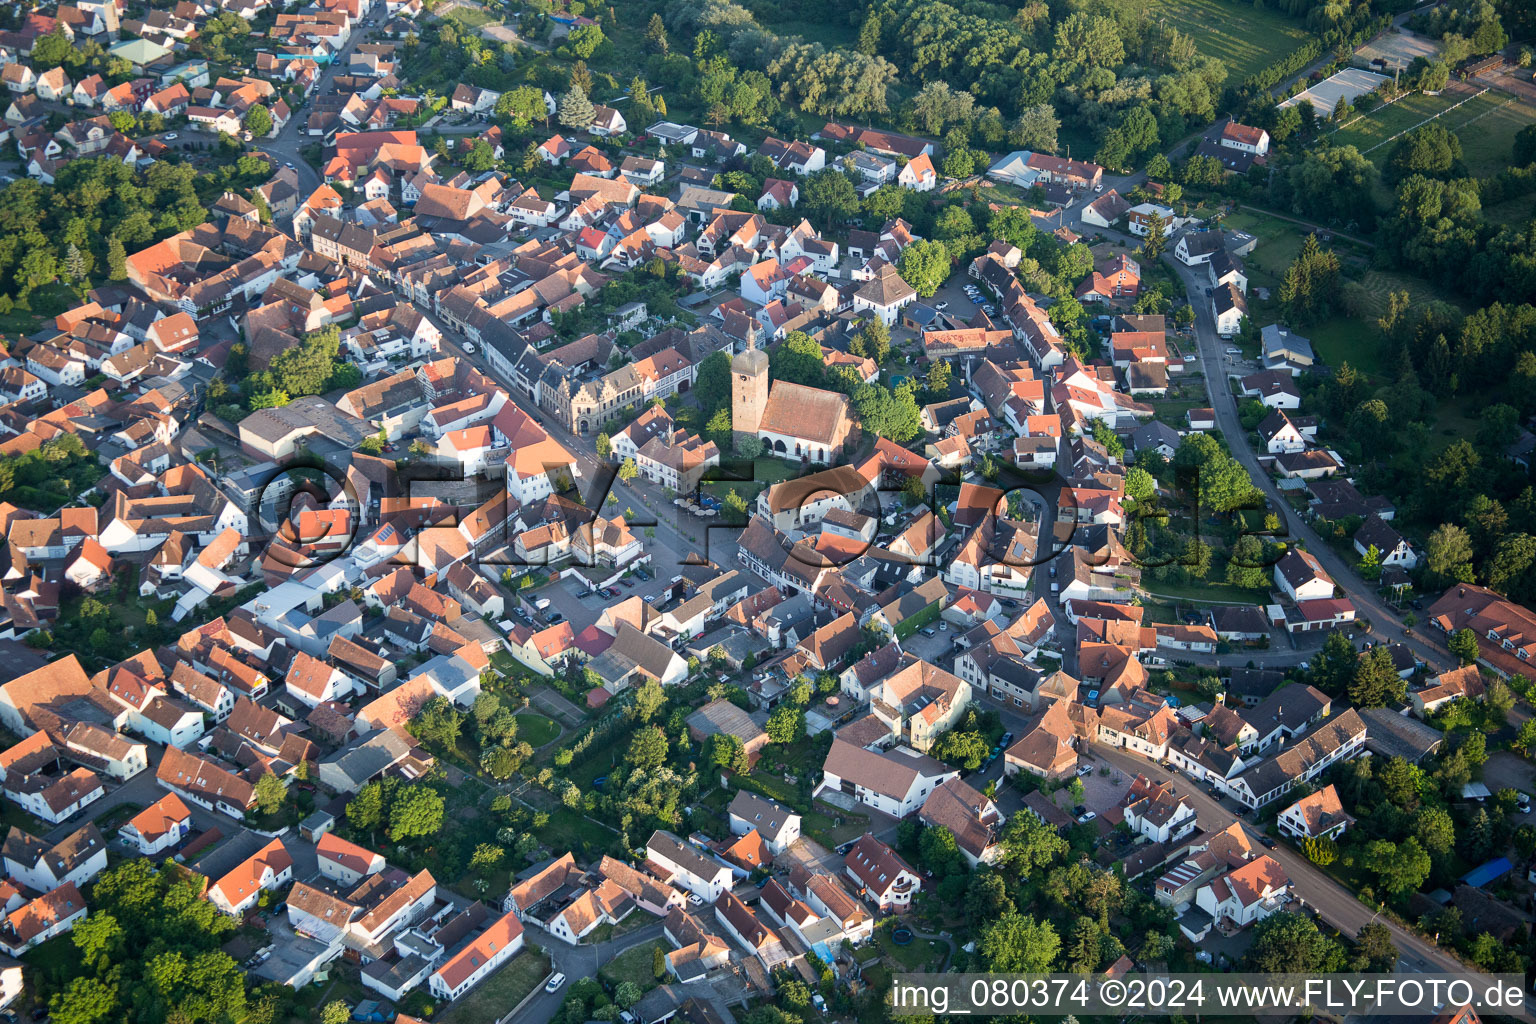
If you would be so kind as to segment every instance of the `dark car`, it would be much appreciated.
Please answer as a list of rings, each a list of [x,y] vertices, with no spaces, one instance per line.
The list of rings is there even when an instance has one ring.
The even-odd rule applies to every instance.
[[[1086,813],[1086,807],[1080,804],[1074,806],[1073,811],[1074,815],[1081,815]]]
[[[1266,836],[1259,839],[1260,844],[1267,849],[1275,849],[1277,845],[1274,839]]]
[[[554,625],[564,621],[564,618],[563,614],[557,611],[552,611],[547,614],[546,618],[551,625]]]
[[[998,746],[1006,748],[1012,741],[1015,735],[1011,732],[1005,732],[1002,737]]]

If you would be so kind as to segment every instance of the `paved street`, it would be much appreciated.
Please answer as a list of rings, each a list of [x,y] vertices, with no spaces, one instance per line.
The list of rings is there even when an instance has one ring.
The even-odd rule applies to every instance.
[[[1195,329],[1201,363],[1215,411],[1217,431],[1226,438],[1234,456],[1243,464],[1282,522],[1292,543],[1302,542],[1308,552],[1316,558],[1355,604],[1359,616],[1370,620],[1374,640],[1406,644],[1434,673],[1450,668],[1454,663],[1446,649],[1417,635],[1409,636],[1397,612],[1393,611],[1315,531],[1293,511],[1270,476],[1261,469],[1238,418],[1236,396],[1232,393],[1223,361],[1226,342],[1217,334],[1211,307],[1204,294],[1208,279],[1204,268],[1188,268],[1167,253],[1162,258],[1181,278],[1196,312]]]

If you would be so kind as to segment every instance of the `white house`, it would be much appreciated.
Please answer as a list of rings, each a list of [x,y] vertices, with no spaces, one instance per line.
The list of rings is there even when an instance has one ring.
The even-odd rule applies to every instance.
[[[8,877],[28,889],[39,892],[47,892],[67,883],[78,886],[85,885],[107,867],[107,844],[94,824],[88,824],[56,843],[51,845],[15,827],[11,827],[0,851]]]
[[[1335,786],[1331,784],[1302,798],[1280,812],[1277,821],[1278,827],[1283,834],[1299,839],[1328,837],[1336,840],[1355,820],[1344,811]]]
[[[733,883],[733,872],[729,865],[704,854],[672,833],[664,830],[657,830],[649,839],[646,848],[648,860],[671,875],[667,883],[698,895],[706,902],[714,902],[721,893],[730,889]]]
[[[1247,314],[1246,298],[1232,283],[1212,291],[1212,310],[1218,334],[1223,337],[1230,337],[1238,333]]]
[[[436,998],[452,1000],[461,996],[524,948],[524,928],[513,912],[504,915],[439,967],[429,978],[429,990]]]
[[[1197,891],[1195,905],[1220,923],[1224,922],[1231,926],[1243,927],[1265,918],[1282,909],[1289,900],[1289,879],[1281,864],[1265,854],[1217,877]]]
[[[118,834],[143,856],[152,857],[180,843],[192,830],[192,815],[190,810],[176,793],[167,793],[120,828]]]
[[[958,771],[924,754],[904,746],[878,752],[835,737],[824,764],[823,779],[817,791],[835,790],[899,819],[916,812],[938,786],[959,775]]]
[[[1277,586],[1293,600],[1298,603],[1309,600],[1334,598],[1335,583],[1313,555],[1298,548],[1291,548],[1275,565],[1273,573]]]
[[[912,898],[921,888],[922,878],[890,847],[867,832],[849,850],[844,860],[846,873],[860,888],[864,896],[883,910],[910,906]]]
[[[746,790],[739,790],[728,808],[729,824],[733,835],[744,836],[755,829],[773,855],[779,854],[799,840],[801,833],[801,816],[771,800]]]
[[[1184,837],[1196,828],[1196,810],[1187,799],[1176,794],[1170,783],[1153,783],[1142,775],[1137,775],[1125,799],[1124,819],[1128,827],[1152,842],[1168,843]]]
[[[1362,525],[1353,537],[1353,547],[1363,557],[1373,545],[1377,549],[1380,565],[1401,567],[1405,570],[1411,570],[1417,567],[1419,557],[1407,540],[1378,515],[1373,513]]]
[[[387,864],[383,856],[328,832],[317,842],[317,861],[319,870],[322,875],[345,886],[353,886],[369,875],[383,871]]]
[[[222,911],[238,917],[256,904],[262,892],[280,888],[292,879],[293,860],[281,839],[274,838],[270,843],[222,877],[207,892],[208,899]]]

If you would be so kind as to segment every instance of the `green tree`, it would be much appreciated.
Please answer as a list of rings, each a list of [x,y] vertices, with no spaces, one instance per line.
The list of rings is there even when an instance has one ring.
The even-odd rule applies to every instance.
[[[269,772],[263,775],[257,782],[254,788],[256,807],[264,815],[271,815],[281,807],[288,795],[287,787],[277,775]]]
[[[1266,973],[1315,973],[1340,970],[1343,965],[1343,952],[1337,943],[1321,934],[1311,918],[1294,911],[1273,914],[1254,925],[1254,940],[1245,958],[1246,969]]]
[[[1355,676],[1348,689],[1349,698],[1357,706],[1363,708],[1379,707],[1400,703],[1406,696],[1406,684],[1398,674],[1392,658],[1384,644],[1373,648],[1358,660]]]
[[[626,457],[618,469],[617,474],[619,479],[625,483],[630,483],[639,476],[639,469],[633,457]]]
[[[595,442],[596,452],[600,460],[607,461],[611,453],[612,449],[611,439],[606,432],[602,432],[597,435]]]
[[[1238,537],[1229,555],[1226,572],[1226,579],[1232,585],[1249,589],[1256,589],[1266,586],[1270,577],[1266,570],[1263,544],[1257,536],[1244,534]]]
[[[244,119],[244,127],[256,138],[266,138],[272,130],[274,123],[269,110],[261,104],[255,104],[249,108]]]
[[[346,1024],[351,1018],[351,1011],[345,1002],[338,999],[325,1004],[320,1013],[320,1024]]]
[[[1350,640],[1342,632],[1334,631],[1329,634],[1319,655],[1312,660],[1311,681],[1314,686],[1333,697],[1341,696],[1354,680],[1359,660],[1359,656]]]
[[[94,963],[100,955],[112,956],[122,945],[124,932],[113,913],[100,912],[90,914],[75,925],[70,933],[73,944],[80,952],[82,960],[88,964]]]
[[[650,679],[638,689],[634,691],[634,701],[631,709],[632,717],[642,723],[651,721],[666,706],[667,696],[658,680]]]
[[[800,206],[813,223],[825,231],[840,225],[857,214],[859,209],[858,196],[851,181],[839,171],[828,168],[809,175],[804,181],[801,191]]]
[[[1447,640],[1447,646],[1451,653],[1457,656],[1463,666],[1476,663],[1480,654],[1478,637],[1475,632],[1469,628],[1464,627],[1454,631]]]
[[[108,256],[109,278],[116,283],[127,279],[127,255],[123,242],[114,234],[108,238]]]
[[[668,753],[669,744],[665,734],[660,727],[653,725],[637,730],[632,739],[627,755],[627,763],[636,768],[643,770],[652,770],[664,764]]]
[[[544,101],[542,90],[532,86],[520,86],[505,92],[498,98],[494,111],[497,117],[505,119],[517,131],[525,131],[535,122],[547,121],[548,111]]]
[[[1396,844],[1386,840],[1373,840],[1366,845],[1359,859],[1361,866],[1376,874],[1380,888],[1393,897],[1402,896],[1419,888],[1430,874],[1432,860],[1416,839],[1411,836]]]
[[[557,119],[562,126],[575,130],[584,130],[592,125],[595,115],[593,105],[583,90],[578,85],[574,85],[560,97],[557,108]]]
[[[1473,551],[1470,537],[1465,529],[1452,523],[1442,523],[1429,536],[1426,543],[1426,564],[1430,578],[1430,586],[1438,588],[1446,586],[1453,582],[1471,582]]]
[[[77,977],[65,988],[51,999],[48,1005],[53,1021],[63,1024],[97,1024],[112,1015],[118,1009],[117,988],[93,977]]]
[[[362,787],[347,805],[346,816],[349,824],[360,830],[371,830],[382,824],[384,811],[382,785],[377,782],[370,782]]]
[[[644,39],[645,46],[651,52],[666,55],[669,50],[668,36],[660,14],[653,13],[648,23]]]
[[[1026,877],[1034,875],[1055,863],[1067,852],[1068,844],[1057,832],[1032,814],[1014,814],[1007,819],[999,839],[1003,854],[999,867],[1012,875]]]
[[[784,703],[774,710],[766,722],[765,730],[771,742],[782,744],[790,744],[803,737],[805,730],[805,717],[802,709],[789,703]]]
[[[1388,973],[1394,972],[1399,959],[1399,952],[1392,940],[1392,933],[1385,924],[1373,921],[1363,926],[1357,938],[1355,948],[1349,964],[1351,970],[1359,972]]]
[[[931,297],[948,277],[951,269],[950,255],[944,243],[936,240],[921,240],[912,243],[902,250],[897,263],[897,268],[902,278],[923,298]]]
[[[420,781],[399,787],[390,803],[389,814],[389,838],[397,843],[409,838],[435,835],[441,830],[444,810],[444,800],[438,792]]]
[[[988,971],[1000,973],[1043,973],[1052,970],[1060,950],[1060,938],[1051,924],[1022,914],[1009,906],[1000,916],[983,927],[977,937],[977,957]]]

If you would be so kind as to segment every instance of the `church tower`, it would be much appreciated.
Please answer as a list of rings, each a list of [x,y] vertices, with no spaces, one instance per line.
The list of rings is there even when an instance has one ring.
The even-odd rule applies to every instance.
[[[755,343],[749,338],[746,350],[735,356],[731,363],[733,437],[739,443],[744,437],[756,437],[766,406],[769,389],[769,358],[766,352],[756,348]]]

